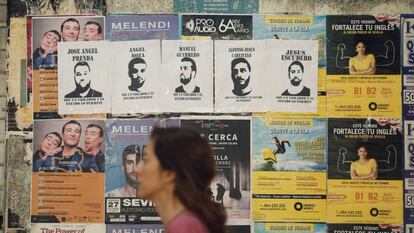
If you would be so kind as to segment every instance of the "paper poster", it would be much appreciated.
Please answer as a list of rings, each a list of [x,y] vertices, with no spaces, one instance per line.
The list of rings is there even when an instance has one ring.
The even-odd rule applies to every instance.
[[[200,38],[209,39],[232,40],[248,40],[252,39],[252,15],[217,15],[195,14],[181,14],[181,33],[182,39],[202,39]]]
[[[327,147],[326,120],[314,118],[273,118],[253,117],[252,122],[252,161],[253,173],[252,178],[253,196],[253,220],[263,222],[319,223],[326,221],[326,151]]]
[[[405,163],[404,170],[404,222],[407,227],[407,224],[414,224],[414,120],[404,120],[404,137],[403,141],[404,145],[404,165]]]
[[[233,225],[237,225],[241,221],[250,221],[251,217],[250,210],[251,191],[250,184],[250,120],[244,119],[218,119],[206,118],[204,119],[181,119],[181,126],[191,127],[199,131],[201,135],[207,139],[212,147],[213,153],[216,163],[216,175],[210,186],[215,201],[223,204],[227,212],[227,223]]]
[[[36,224],[32,224],[31,233],[65,233],[69,232],[74,233],[88,233],[105,232],[105,224],[82,224],[74,223],[70,224],[58,223],[60,224],[54,223],[34,223]]]
[[[105,143],[104,121],[100,120],[38,120],[34,122],[34,134],[32,174],[32,207],[31,211],[33,223],[103,223],[104,201]]]
[[[106,227],[106,233],[115,233],[119,232],[130,233],[140,232],[145,233],[163,233],[164,231],[164,226],[161,224],[107,224]]]
[[[26,35],[26,18],[10,18],[10,31],[9,48],[12,53],[9,53],[7,85],[7,94],[8,98],[7,105],[7,131],[31,130],[33,125],[31,99],[27,85],[26,54],[27,56]]]
[[[266,64],[265,72],[269,77],[266,83],[272,86],[272,88],[267,87],[266,90],[271,111],[310,112],[317,113],[318,79],[318,41],[314,40],[267,40],[267,50],[270,54]]]
[[[249,225],[226,225],[226,232],[229,233],[248,233],[252,232],[251,226]]]
[[[163,73],[161,81],[160,90],[162,111],[169,112],[213,112],[213,41],[165,40],[162,43],[162,63]]]
[[[149,39],[179,39],[179,18],[177,14],[138,14],[136,15],[133,14],[129,15],[112,15],[106,16],[106,39],[110,41],[144,40]]]
[[[265,62],[269,57],[266,51],[266,41],[262,40],[252,41],[234,41],[216,40],[215,45],[215,111],[220,113],[227,112],[263,112],[269,109],[265,105],[265,92],[267,85],[267,74],[265,70]]]
[[[134,171],[136,165],[142,158],[144,148],[148,141],[152,128],[156,126],[179,126],[179,121],[172,119],[161,120],[157,119],[143,119],[141,120],[136,119],[132,120],[108,120],[106,123],[106,131],[108,132],[106,153],[107,157],[105,165],[106,169],[105,174],[105,223],[110,224],[140,224],[144,223],[151,224],[155,223],[160,224],[160,219],[157,213],[153,202],[148,200],[140,199],[136,197],[136,179]]]
[[[136,113],[142,113],[161,112],[159,105],[159,97],[160,93],[158,90],[160,82],[160,71],[161,61],[160,40],[148,40],[146,41],[134,41],[114,42],[110,43],[110,48],[114,53],[113,67],[110,72],[111,80],[111,111],[113,114]]]
[[[403,91],[402,95],[403,103],[403,118],[405,119],[414,120],[414,15],[402,15],[401,19],[402,31],[402,47],[403,53],[402,60]]]
[[[258,13],[259,5],[259,0],[246,0],[242,1],[236,0],[173,0],[173,11],[179,13],[190,13],[194,12],[201,13],[228,13],[249,14]]]
[[[386,119],[382,118],[356,119],[340,118],[340,119],[328,119],[328,187],[327,220],[329,224],[394,224],[401,225],[403,221],[403,213],[402,150],[402,126],[401,119]]]
[[[400,21],[399,16],[370,16],[366,15],[348,16],[327,16],[326,24],[327,36],[327,111],[328,117],[338,118],[351,117],[370,117],[401,118],[401,100],[400,33]]]
[[[57,113],[61,105],[58,102],[58,78],[57,65],[62,61],[58,61],[58,42],[89,41],[105,40],[104,17],[100,16],[65,16],[61,17],[33,17],[31,22],[32,30],[28,31],[28,37],[32,36],[30,46],[28,43],[28,49],[31,49],[31,56],[32,60],[28,62],[28,66],[27,70],[33,81],[28,83],[29,89],[32,82],[33,98],[33,104],[34,118],[38,119],[51,118],[61,118]],[[71,74],[73,83],[73,65],[70,69],[66,63],[61,68],[72,70],[67,75]]]
[[[0,199],[2,204],[7,204],[2,208],[7,212],[3,214],[3,210],[1,212],[5,219],[4,223],[7,224],[8,231],[14,228],[29,231],[30,231],[30,209],[31,169],[32,141],[31,136],[14,135],[10,134],[6,140],[7,167],[1,166],[1,174],[4,174],[1,180],[1,186],[6,187],[6,190],[2,190],[2,193],[5,193],[5,202],[3,194]]]
[[[320,224],[298,223],[279,223],[274,222],[270,223],[255,223],[254,226],[254,232],[257,233],[288,233],[286,232],[295,233],[324,233],[328,232],[327,229],[327,225],[325,224]]]
[[[273,113],[277,115],[288,116],[295,115],[317,117],[322,118],[326,117],[326,57],[325,53],[326,43],[325,39],[326,35],[326,16],[313,16],[291,15],[253,15],[253,39],[297,40],[318,40],[318,76],[317,85],[318,83],[317,96],[318,110],[316,114],[309,112],[306,113],[302,112],[288,112],[283,109],[273,109],[270,111],[281,111]]]
[[[105,113],[109,112],[109,104],[111,92],[109,85],[111,78],[108,74],[109,55],[108,46],[108,42],[103,41],[99,42],[75,42],[59,43],[58,47],[59,51],[59,89],[58,93],[59,97],[59,113],[64,114],[76,114]]]
[[[385,233],[392,233],[407,232],[411,232],[409,231],[403,231],[403,228],[401,224],[328,224],[328,231],[326,232],[351,232],[372,233],[378,233],[376,232]]]

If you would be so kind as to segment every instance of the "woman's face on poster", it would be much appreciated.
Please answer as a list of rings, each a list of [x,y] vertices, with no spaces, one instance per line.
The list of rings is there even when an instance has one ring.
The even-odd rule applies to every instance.
[[[360,42],[356,45],[356,51],[359,53],[365,54],[366,50],[366,47],[364,43]]]

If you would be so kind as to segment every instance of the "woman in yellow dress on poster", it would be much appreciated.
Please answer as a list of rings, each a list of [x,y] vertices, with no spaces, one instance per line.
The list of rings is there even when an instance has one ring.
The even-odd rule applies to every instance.
[[[376,70],[376,62],[375,58],[373,54],[366,54],[366,47],[364,43],[362,42],[358,42],[356,46],[357,55],[349,59],[349,73],[352,75],[360,75],[371,74],[375,74]]]
[[[373,180],[377,179],[378,172],[377,169],[377,163],[375,159],[369,157],[368,151],[365,146],[359,146],[357,151],[359,159],[351,163],[350,169],[351,179],[366,180]]]

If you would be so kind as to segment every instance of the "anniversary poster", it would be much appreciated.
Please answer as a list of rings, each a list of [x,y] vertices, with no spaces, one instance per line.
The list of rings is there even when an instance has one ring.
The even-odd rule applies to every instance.
[[[414,230],[414,120],[404,120],[404,137],[403,141],[404,145],[404,165],[405,163],[404,170],[404,223],[406,224],[406,228],[406,232],[411,232],[407,228],[410,225]]]
[[[181,39],[209,39],[232,40],[248,40],[252,39],[252,15],[218,15],[196,14],[181,14]]]
[[[179,31],[179,18],[177,14],[136,14],[126,15],[112,15],[106,16],[106,39],[110,41],[144,40],[149,39],[179,39],[180,36]]]
[[[154,205],[151,201],[137,198],[136,195],[136,179],[134,171],[136,165],[142,158],[144,147],[148,142],[151,131],[154,126],[179,126],[179,121],[172,119],[161,120],[159,119],[137,119],[133,120],[107,120],[105,130],[108,134],[106,144],[106,152],[107,158],[105,164],[105,220],[106,224],[125,224],[160,223],[160,219],[157,214]]]
[[[213,112],[213,41],[179,40],[164,40],[162,43],[162,65],[163,73],[160,87],[161,102],[160,100],[161,110],[165,112]]]
[[[354,16],[349,15],[345,16],[326,16],[327,44],[327,111],[328,117],[338,118],[349,117],[360,117],[364,118],[368,116],[374,117],[401,118],[401,94],[400,49],[400,16],[374,16],[364,15]]]
[[[216,163],[216,175],[210,186],[215,201],[223,204],[227,212],[227,223],[231,225],[238,225],[241,223],[249,222],[251,218],[250,209],[251,190],[250,183],[250,137],[250,120],[246,119],[221,119],[205,118],[203,119],[181,119],[181,126],[191,127],[199,131],[201,135],[207,139],[211,145]]]
[[[317,96],[318,110],[316,114],[309,112],[306,113],[302,112],[288,112],[283,109],[272,109],[272,111],[280,111],[272,115],[296,115],[317,117],[321,118],[326,117],[326,71],[325,40],[326,32],[325,28],[326,24],[326,16],[313,16],[291,15],[253,15],[253,39],[268,39],[291,40],[289,39],[298,40],[318,40],[318,80],[314,82],[318,83],[317,92]]]
[[[366,119],[347,118],[328,119],[328,174],[327,221],[331,228],[338,230],[346,230],[353,226],[364,228],[364,224],[379,224],[376,226],[381,228],[381,224],[392,224],[392,226],[401,228],[403,221],[403,204],[402,159],[403,155],[402,142],[402,126],[401,119],[370,118]]]
[[[104,17],[98,16],[63,16],[61,17],[33,17],[31,21],[32,29],[28,34],[31,39],[30,47],[28,44],[28,49],[31,48],[32,59],[28,63],[28,72],[31,72],[32,80],[34,118],[60,118],[58,114],[58,72],[57,70],[59,61],[58,56],[58,42],[89,41],[105,40],[104,31]],[[73,83],[73,70],[66,75],[72,75],[71,79]],[[61,67],[69,69],[66,64]]]
[[[414,15],[401,15],[402,40],[402,48],[403,52],[402,59],[403,59],[402,64],[403,90],[403,118],[413,120],[414,118]]]
[[[105,224],[88,224],[70,223],[72,224],[66,223],[34,223],[36,224],[32,224],[31,233],[69,233],[67,232],[76,233],[88,233],[105,232]]]
[[[229,13],[246,14],[250,14],[257,13],[259,8],[259,0],[246,0],[242,1],[238,0],[173,0],[173,11],[179,13],[190,13],[194,12],[199,13]]]
[[[264,68],[267,75],[266,85],[268,85],[266,89],[266,100],[271,110],[276,111],[299,112],[306,112],[317,113],[318,77],[318,40],[267,40],[267,50],[269,54]]]
[[[33,223],[103,223],[104,205],[105,142],[104,121],[100,120],[72,120],[35,120],[34,127],[32,189],[32,206],[31,211]]]
[[[59,100],[58,105],[59,113],[64,114],[80,114],[103,113],[109,112],[110,92],[110,87],[109,85],[111,78],[108,73],[109,55],[108,42],[104,41],[95,42],[67,42],[58,44],[59,54],[58,65],[59,63],[58,80],[59,85],[58,92]]]
[[[160,112],[159,107],[159,95],[158,87],[161,82],[159,77],[161,61],[160,40],[144,40],[142,41],[133,41],[111,42],[110,47],[114,54],[113,67],[110,72],[112,92],[111,93],[111,111],[113,114],[142,113]]]
[[[241,40],[235,41],[217,40],[215,43],[215,107],[215,112],[265,112],[267,109],[265,103],[265,91],[268,83],[264,62],[270,57],[266,50],[266,40],[243,41]]]
[[[303,223],[299,229],[304,229],[313,224],[303,224],[304,223],[317,223],[326,222],[326,151],[327,147],[326,120],[315,118],[300,118],[253,117],[252,122],[252,161],[253,173],[252,178],[253,196],[253,220],[260,222]],[[270,231],[270,227],[264,227]],[[295,228],[289,227],[292,231]]]

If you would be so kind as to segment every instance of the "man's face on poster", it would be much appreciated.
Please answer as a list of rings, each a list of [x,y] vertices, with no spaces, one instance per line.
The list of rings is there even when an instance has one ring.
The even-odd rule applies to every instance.
[[[56,48],[57,44],[57,43],[59,40],[59,36],[52,32],[47,32],[43,37],[40,45],[41,49],[45,51],[49,51]]]
[[[128,154],[125,159],[123,163],[123,165],[126,181],[127,184],[135,188],[136,188],[136,177],[134,172],[136,164],[136,155],[134,154]]]
[[[143,85],[145,81],[145,73],[147,66],[145,63],[136,63],[138,64],[134,64],[132,72],[132,76],[131,78],[138,84],[138,88],[142,86],[144,86]]]
[[[188,61],[182,61],[180,67],[180,82],[184,85],[188,84],[195,76],[195,71],[193,71],[191,67],[192,65],[192,63]]]
[[[80,28],[79,24],[77,22],[73,21],[69,21],[65,22],[62,28],[61,34],[62,34],[63,41],[77,41],[79,36]]]
[[[64,129],[64,130],[62,134],[62,138],[64,142],[65,145],[73,147],[77,146],[79,142],[81,131],[80,126],[77,124],[67,124]]]
[[[86,24],[83,29],[83,33],[84,41],[97,41],[102,39],[102,35],[103,34],[99,33],[99,26],[95,24]]]
[[[232,71],[232,78],[235,85],[236,86],[240,88],[238,89],[243,89],[247,87],[249,85],[250,77],[250,71],[247,64],[243,62],[240,62],[235,65]]]
[[[90,87],[91,82],[90,71],[88,66],[86,66],[80,65],[76,67],[74,77],[75,75],[75,81],[77,89],[78,89],[82,92],[83,92],[89,89]]]
[[[303,72],[302,68],[298,65],[295,64],[291,66],[290,65],[289,76],[290,81],[293,86],[299,86],[303,78]]]
[[[87,127],[85,131],[85,151],[93,150],[94,149],[100,147],[101,143],[102,143],[103,139],[100,135],[101,135],[100,132],[102,130],[96,127]]]

